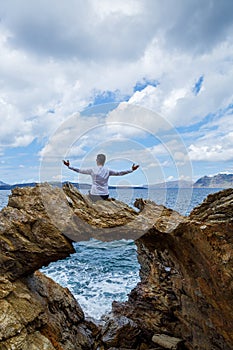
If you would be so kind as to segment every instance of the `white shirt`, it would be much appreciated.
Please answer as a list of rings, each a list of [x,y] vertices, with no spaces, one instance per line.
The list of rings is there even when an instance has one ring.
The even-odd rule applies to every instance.
[[[118,171],[110,170],[106,167],[102,166],[97,166],[93,168],[86,169],[70,167],[68,168],[79,173],[91,175],[92,179],[92,185],[90,193],[93,195],[107,195],[109,194],[108,187],[108,180],[110,176],[119,176],[128,174],[133,172],[133,170]]]

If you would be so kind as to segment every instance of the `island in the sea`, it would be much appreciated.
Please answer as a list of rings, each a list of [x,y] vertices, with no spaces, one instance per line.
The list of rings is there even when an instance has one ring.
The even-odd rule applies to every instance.
[[[213,176],[206,176],[202,177],[195,182],[193,186],[193,187],[198,188],[232,188],[233,186],[233,174],[221,173],[218,174]]]

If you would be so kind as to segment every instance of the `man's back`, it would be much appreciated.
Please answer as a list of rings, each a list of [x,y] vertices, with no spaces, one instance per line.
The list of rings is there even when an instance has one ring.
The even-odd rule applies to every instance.
[[[92,183],[91,194],[96,195],[108,195],[108,181],[110,174],[109,169],[103,166],[97,166],[93,168],[91,174],[90,174],[92,177]]]

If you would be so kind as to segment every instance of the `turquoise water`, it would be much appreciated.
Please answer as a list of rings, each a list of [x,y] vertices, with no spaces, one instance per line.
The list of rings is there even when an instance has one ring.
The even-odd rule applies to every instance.
[[[133,241],[125,240],[106,242],[101,242],[93,239],[87,242],[82,242],[74,243],[75,254],[63,260],[52,263],[47,267],[42,269],[43,272],[64,287],[68,287],[82,307],[86,315],[99,319],[105,313],[111,311],[111,305],[113,300],[124,301],[127,299],[127,295],[139,280],[139,265],[137,259],[136,247]],[[170,208],[174,209],[186,216],[195,206],[201,203],[208,194],[218,191],[220,189],[156,189],[152,190],[142,189],[115,189],[110,191],[110,195],[127,203],[132,206],[136,198],[150,199],[154,201],[158,204],[163,204]],[[7,199],[10,191],[0,191],[0,207],[7,205]]]

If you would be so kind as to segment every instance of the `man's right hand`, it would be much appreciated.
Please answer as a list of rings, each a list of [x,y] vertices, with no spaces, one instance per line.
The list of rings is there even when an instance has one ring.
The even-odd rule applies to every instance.
[[[68,167],[70,166],[69,160],[65,161],[64,159],[63,161],[64,165]]]

